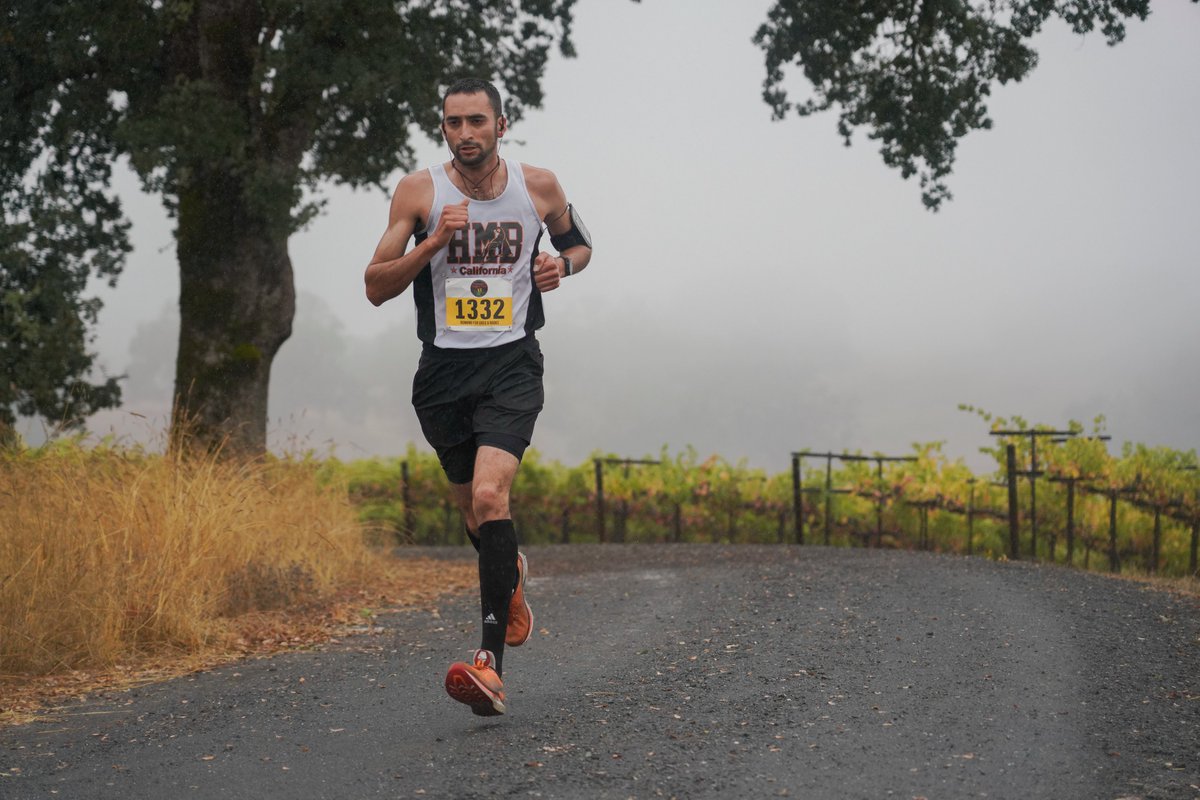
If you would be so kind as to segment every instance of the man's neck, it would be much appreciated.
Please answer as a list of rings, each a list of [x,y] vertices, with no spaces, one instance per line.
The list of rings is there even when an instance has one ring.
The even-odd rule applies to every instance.
[[[500,191],[501,181],[505,178],[502,159],[497,153],[494,158],[475,166],[465,165],[456,158],[452,158],[448,165],[448,171],[454,181],[467,197],[480,200],[493,199]]]

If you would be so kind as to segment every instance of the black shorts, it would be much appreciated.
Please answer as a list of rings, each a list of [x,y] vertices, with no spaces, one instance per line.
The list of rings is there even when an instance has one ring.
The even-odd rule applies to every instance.
[[[512,454],[519,460],[532,438],[535,422],[544,402],[543,359],[537,339],[530,337],[493,348],[455,350],[425,345],[413,383],[413,404],[425,437],[434,449],[449,480],[457,485],[472,481],[476,451],[482,445],[496,447]]]

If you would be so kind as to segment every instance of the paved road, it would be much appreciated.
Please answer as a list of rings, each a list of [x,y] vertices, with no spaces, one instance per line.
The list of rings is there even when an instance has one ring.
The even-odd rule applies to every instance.
[[[438,613],[414,612],[387,617],[380,635],[354,637],[324,649],[234,665],[173,682],[96,699],[68,714],[0,732],[0,799],[254,798],[297,800],[368,798],[743,798],[1200,798],[1200,610],[1194,602],[1065,569],[908,553],[817,548],[696,546],[530,548],[530,593],[539,633],[506,659],[510,714],[480,719],[444,696],[440,683],[447,663],[468,656],[476,637],[476,603],[470,596],[442,602]],[[428,551],[445,558],[465,558],[471,550]]]

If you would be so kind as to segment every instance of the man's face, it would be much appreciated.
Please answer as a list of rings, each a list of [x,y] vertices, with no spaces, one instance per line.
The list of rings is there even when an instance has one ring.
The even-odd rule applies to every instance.
[[[445,98],[442,128],[445,139],[451,151],[460,163],[466,166],[476,166],[490,161],[495,154],[499,133],[497,119],[486,94],[480,92],[469,94],[454,94]]]

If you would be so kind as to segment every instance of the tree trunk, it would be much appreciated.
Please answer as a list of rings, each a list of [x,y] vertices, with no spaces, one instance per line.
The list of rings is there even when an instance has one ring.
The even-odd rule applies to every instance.
[[[265,452],[270,367],[280,346],[290,336],[295,307],[293,272],[287,249],[287,232],[248,212],[242,199],[244,188],[237,177],[216,169],[194,179],[179,198],[178,255],[181,273],[180,306],[181,322],[175,386],[173,434],[177,443],[187,441],[209,451],[220,448],[232,454],[254,456]]]
[[[172,28],[167,46],[169,79],[189,84],[198,102],[220,115],[219,135],[185,137],[171,173],[177,198],[177,250],[180,267],[180,332],[172,425],[173,444],[254,457],[265,451],[269,376],[275,354],[290,334],[295,304],[293,277],[287,246],[296,170],[304,147],[299,140],[289,148],[266,124],[259,92],[264,4],[232,0],[196,0],[180,8],[185,13]]]

